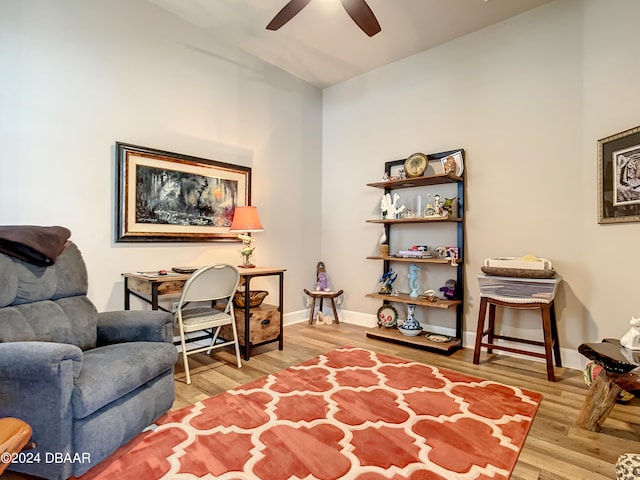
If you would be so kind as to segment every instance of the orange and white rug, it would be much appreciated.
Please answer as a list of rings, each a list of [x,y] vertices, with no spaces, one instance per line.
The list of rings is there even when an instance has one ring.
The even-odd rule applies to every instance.
[[[163,416],[154,431],[145,432],[83,476],[81,480],[225,479],[268,480],[305,479],[404,480],[509,479],[542,397],[538,393],[358,348],[343,347],[259,380]]]

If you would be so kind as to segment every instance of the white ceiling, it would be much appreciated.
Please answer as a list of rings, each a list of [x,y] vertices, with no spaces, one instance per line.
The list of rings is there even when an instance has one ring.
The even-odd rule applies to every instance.
[[[264,27],[289,0],[147,0],[152,3],[203,29],[228,46],[241,49],[306,81],[321,88],[335,84],[496,23],[547,3],[552,0],[366,0],[382,27],[382,31],[370,38],[357,27],[337,0],[313,0],[297,15],[278,31],[269,31]]]

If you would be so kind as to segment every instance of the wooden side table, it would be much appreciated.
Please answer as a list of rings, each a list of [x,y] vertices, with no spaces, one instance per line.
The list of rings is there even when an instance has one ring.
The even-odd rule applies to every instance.
[[[556,367],[562,367],[558,337],[555,310],[553,300],[549,301],[518,302],[517,299],[510,301],[503,299],[498,299],[482,295],[480,304],[474,352],[473,363],[478,365],[481,348],[486,347],[489,354],[494,350],[501,350],[545,359],[547,368],[547,376],[549,381],[555,381],[555,375],[553,363],[554,356]],[[495,334],[495,314],[497,306],[513,309],[524,310],[539,309],[541,312],[543,332],[543,342],[527,339]],[[495,344],[495,339],[501,339],[513,342],[544,347],[544,353]],[[487,305],[489,309],[489,316],[488,328],[485,330],[485,319],[487,312]],[[487,336],[487,341],[483,342],[484,336]]]
[[[584,343],[579,346],[578,351],[583,355],[604,368],[593,382],[583,404],[576,422],[577,426],[592,431],[598,432],[613,408],[620,392],[624,390],[634,394],[640,393],[640,351],[629,350],[622,347],[617,339],[605,339],[599,343]]]
[[[10,417],[0,418],[0,475],[8,467],[11,462],[11,456],[17,454],[27,447],[32,435],[32,429],[27,423],[19,419]],[[4,461],[8,459],[10,461]]]

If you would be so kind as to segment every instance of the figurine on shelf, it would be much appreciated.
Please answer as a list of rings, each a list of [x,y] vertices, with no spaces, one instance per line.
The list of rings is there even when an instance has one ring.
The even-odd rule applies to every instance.
[[[329,286],[329,284],[326,272],[323,271],[318,273],[318,277],[317,282],[315,288],[316,291],[323,291],[327,292],[331,290]]]
[[[400,198],[398,194],[394,192],[393,200],[390,193],[386,193],[381,199],[380,210],[381,208],[383,218],[397,218],[399,213],[403,212],[406,208],[405,204],[399,207],[396,205]]]
[[[397,273],[391,268],[390,270],[383,274],[379,281],[382,285],[381,289],[380,289],[379,293],[384,294],[392,294],[393,290],[392,286],[397,277]]]
[[[444,286],[439,289],[439,290],[443,292],[444,297],[447,299],[452,300],[456,298],[456,282],[454,279],[450,279],[446,281]]]
[[[437,258],[442,259],[446,258],[446,247],[442,246],[438,246],[433,249],[437,256]]]
[[[427,196],[427,204],[424,210],[423,215],[425,217],[429,217],[434,215],[435,211],[433,206],[431,202],[431,196],[429,193]]]
[[[454,217],[458,217],[458,200],[457,196],[452,198],[445,198],[444,202],[443,203],[443,208],[445,212]]]
[[[434,202],[433,206],[434,212],[435,215],[442,216],[444,212],[444,210],[440,200],[440,196],[436,194],[434,198]]]
[[[315,291],[322,291],[327,292],[331,291],[328,278],[325,267],[324,262],[321,261],[317,263],[316,280]]]
[[[418,275],[420,268],[416,265],[412,263],[409,267],[409,273],[408,275],[409,279],[409,283],[411,290],[410,296],[416,299],[419,295],[420,284],[419,282]]]

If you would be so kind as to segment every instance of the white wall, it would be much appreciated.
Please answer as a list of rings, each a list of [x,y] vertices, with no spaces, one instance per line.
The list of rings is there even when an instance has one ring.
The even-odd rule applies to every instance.
[[[167,268],[176,265],[197,265],[220,260],[239,263],[239,244],[201,243],[168,244],[164,243],[128,244],[114,243],[115,187],[115,141],[119,141],[253,167],[252,203],[257,206],[266,231],[254,235],[257,247],[251,260],[260,265],[286,267],[286,312],[303,310],[302,286],[315,282],[315,264],[320,247],[321,91],[254,58],[228,48],[187,24],[140,0],[2,0],[0,10],[0,224],[63,225],[69,227],[87,262],[90,282],[90,296],[99,310],[123,308],[121,272]],[[274,289],[278,285],[265,279],[263,288]]]
[[[624,335],[632,315],[640,315],[633,278],[640,264],[640,258],[632,253],[640,232],[638,223],[603,227],[597,224],[597,139],[636,126],[640,101],[635,89],[640,67],[637,63],[638,43],[627,41],[640,12],[640,3],[633,0],[616,0],[611,2],[559,0],[520,16],[324,90],[323,153],[322,254],[336,284],[348,292],[343,308],[354,318],[375,322],[373,315],[381,302],[363,297],[366,292],[377,290],[382,263],[364,258],[374,252],[381,227],[364,222],[379,215],[380,191],[364,185],[380,179],[385,161],[403,158],[414,152],[432,153],[457,148],[466,149],[466,233],[464,326],[467,347],[474,336],[480,295],[476,278],[485,257],[532,254],[551,259],[565,281],[557,297],[560,341],[567,365],[579,366],[583,359],[575,351],[579,343]],[[540,334],[540,316],[505,314],[504,330],[534,338]],[[425,268],[421,272],[421,285],[437,290],[442,284],[432,284]],[[408,292],[406,276],[399,276],[398,286]]]
[[[473,337],[478,309],[477,275],[484,257],[530,253],[552,259],[565,280],[558,297],[561,345],[574,364],[582,359],[574,351],[581,342],[622,336],[632,315],[640,315],[633,278],[640,259],[633,254],[639,224],[597,225],[596,140],[639,124],[637,44],[629,41],[640,6],[635,0],[561,0],[321,92],[281,71],[226,46],[141,0],[2,0],[0,10],[0,224],[68,225],[85,257],[90,273],[90,296],[100,310],[122,308],[122,272],[240,258],[236,244],[114,244],[115,186],[114,142],[118,140],[253,167],[253,204],[258,206],[266,231],[256,234],[256,263],[286,267],[286,311],[294,314],[303,310],[302,287],[313,285],[316,261],[324,260],[334,286],[345,289],[344,317],[371,322],[380,302],[363,297],[376,288],[382,264],[364,258],[375,251],[380,228],[364,221],[378,214],[380,191],[364,185],[381,177],[384,161],[403,158],[416,151],[434,152],[461,147],[467,151],[467,234],[465,320],[466,337]],[[527,315],[506,316],[506,328],[536,336],[540,321]]]

